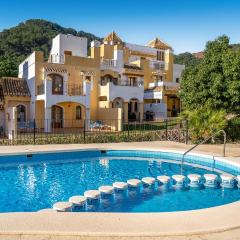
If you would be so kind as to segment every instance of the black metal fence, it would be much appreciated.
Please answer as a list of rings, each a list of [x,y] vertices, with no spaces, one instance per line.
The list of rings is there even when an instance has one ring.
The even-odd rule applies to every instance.
[[[70,143],[99,143],[116,142],[149,141],[156,141],[167,140],[181,142],[188,142],[188,126],[187,122],[176,118],[174,119],[166,119],[159,121],[126,122],[122,122],[120,119],[110,120],[106,119],[102,120],[55,120],[35,120],[31,122],[25,122],[17,123],[16,130],[15,132],[10,132],[3,128],[0,132],[0,144],[3,145],[32,144],[47,144]]]
[[[171,141],[188,143],[191,138],[188,129],[188,121],[177,118],[172,118],[170,119],[165,119],[157,121],[127,122],[123,122],[119,119],[89,120],[84,120],[80,119],[74,120],[37,120],[26,122],[16,123],[16,131],[9,131],[0,126],[0,145],[37,144],[83,143],[96,143],[119,142],[130,142],[137,141],[135,142],[148,141]],[[227,142],[236,142],[240,141],[240,123],[235,124],[231,123],[226,126],[224,130],[227,132]],[[222,141],[221,136],[220,136],[218,141]]]

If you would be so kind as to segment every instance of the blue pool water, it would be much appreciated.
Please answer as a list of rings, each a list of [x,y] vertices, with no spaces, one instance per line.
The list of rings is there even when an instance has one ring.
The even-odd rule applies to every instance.
[[[180,174],[180,164],[172,161],[181,159],[180,155],[165,153],[126,151],[109,151],[105,152],[95,151],[88,151],[84,152],[63,153],[53,154],[40,154],[12,156],[0,156],[0,212],[18,212],[35,211],[46,208],[50,208],[56,201],[67,201],[72,195],[82,195],[86,190],[95,189],[102,185],[111,185],[116,181],[126,181],[132,178],[140,178],[150,176]],[[223,189],[220,187],[216,189],[208,188],[195,189],[187,188],[181,190],[177,190],[171,187],[168,189],[164,189],[156,185],[155,188],[142,188],[138,191],[130,191],[125,195],[120,193],[111,198],[102,199],[100,203],[80,210],[81,211],[133,212],[160,212],[188,210],[206,208],[234,202],[240,200],[240,190],[236,188],[232,189]],[[216,162],[211,162],[212,159],[197,158],[192,156],[186,157],[186,162],[197,164],[200,163],[206,167],[217,167],[221,170],[237,175],[240,172],[238,168]],[[184,175],[192,173],[197,173],[202,175],[206,173],[212,173],[211,169],[208,170],[194,166],[184,165]]]

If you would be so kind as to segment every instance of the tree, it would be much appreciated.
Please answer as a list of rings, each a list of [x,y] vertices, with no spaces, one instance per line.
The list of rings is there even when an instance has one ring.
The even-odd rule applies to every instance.
[[[181,85],[180,97],[182,98],[183,106],[186,110],[192,110],[197,109],[206,104],[212,109],[222,109],[231,112],[240,113],[240,50],[235,51],[229,43],[229,38],[224,35],[213,41],[211,41],[206,44],[206,48],[204,52],[204,57],[200,63],[196,65],[188,67],[183,74]]]
[[[9,56],[7,59],[7,57],[0,59],[0,78],[6,76],[17,76],[18,74],[18,59],[15,59],[17,58],[12,56],[11,59]]]
[[[174,63],[177,64],[181,64],[187,66],[185,67],[191,66],[195,66],[197,64],[202,60],[197,58],[194,55],[188,52],[184,52],[186,53],[182,53],[174,56]]]
[[[44,52],[45,59],[47,59],[51,46],[51,41],[56,35],[60,33],[67,34],[71,34],[77,36],[84,37],[88,38],[88,45],[93,40],[102,40],[91,33],[87,33],[83,31],[77,31],[71,28],[65,28],[55,23],[39,19],[35,19],[33,20],[27,20],[26,22],[22,23],[15,27],[0,32],[0,76],[17,76],[18,70],[18,65],[29,55],[36,50],[40,50]]]

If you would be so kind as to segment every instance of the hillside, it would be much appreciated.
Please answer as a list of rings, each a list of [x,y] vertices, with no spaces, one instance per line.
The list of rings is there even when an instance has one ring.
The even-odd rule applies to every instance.
[[[186,66],[186,67],[190,66],[195,65],[201,61],[201,59],[197,58],[194,54],[187,52],[183,53],[181,53],[177,55],[174,55],[174,63],[177,64],[182,64]]]
[[[204,52],[202,51],[203,52],[191,53],[187,52],[178,54],[179,55],[174,55],[174,63],[178,64],[182,64],[186,66],[186,67],[191,66],[193,66],[197,64],[202,60],[204,56]],[[240,44],[231,44],[230,47],[235,51],[239,51],[240,49]]]
[[[90,33],[82,31],[77,31],[71,28],[65,28],[55,23],[43,20],[37,19],[29,20],[14,27],[0,32],[0,76],[17,76],[19,63],[35,50],[42,50],[46,59],[51,47],[51,41],[53,37],[60,33],[69,34],[82,37],[88,37],[88,43],[95,39],[100,40],[100,38]]]

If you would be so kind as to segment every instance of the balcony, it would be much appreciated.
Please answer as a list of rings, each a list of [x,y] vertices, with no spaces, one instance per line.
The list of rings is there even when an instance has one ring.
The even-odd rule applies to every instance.
[[[137,65],[133,64],[124,64],[124,68],[123,73],[127,75],[127,74],[132,75],[132,74],[135,75],[143,76],[144,74],[142,68]]]
[[[175,82],[174,82],[159,81],[155,82],[149,83],[149,87],[148,85],[149,88],[154,88],[159,87],[159,89],[166,90],[179,90],[180,86],[180,84]]]
[[[158,73],[162,73],[167,70],[168,70],[168,64],[163,61],[155,60],[150,60],[149,63],[149,67],[154,71],[152,72]]]
[[[48,85],[48,94],[51,93],[51,95],[58,95],[75,96],[80,96],[84,95],[83,86],[82,84],[64,84],[63,88],[60,89],[62,90],[57,91],[52,89],[52,87]],[[37,86],[37,95],[44,95],[45,93],[45,84],[43,83]],[[64,90],[67,89],[67,91]],[[49,82],[51,82],[50,80]]]
[[[83,86],[79,84],[69,84],[67,85],[68,91],[69,92],[67,92],[69,96],[76,96],[83,95]]]
[[[102,58],[100,62],[100,66],[102,70],[111,69],[113,70],[117,68],[117,60],[111,59],[106,59]]]
[[[126,82],[122,82],[118,84],[114,84],[111,82],[110,82],[103,86],[100,86],[100,97],[106,96],[107,101],[113,101],[114,99],[119,97],[125,100],[126,101],[128,101],[133,98],[136,98],[142,102],[144,93],[143,83],[139,82],[133,85],[130,85],[132,84]]]
[[[163,93],[161,91],[147,90],[144,92],[144,99],[162,99],[163,97]]]
[[[180,85],[179,83],[171,82],[152,82],[154,83],[149,83],[149,89],[145,90],[144,95],[144,99],[161,99],[163,98],[163,94],[175,94],[179,91],[180,87]]]
[[[49,57],[48,62],[51,63],[58,63],[63,64],[65,62],[65,58],[64,55],[51,54]]]

